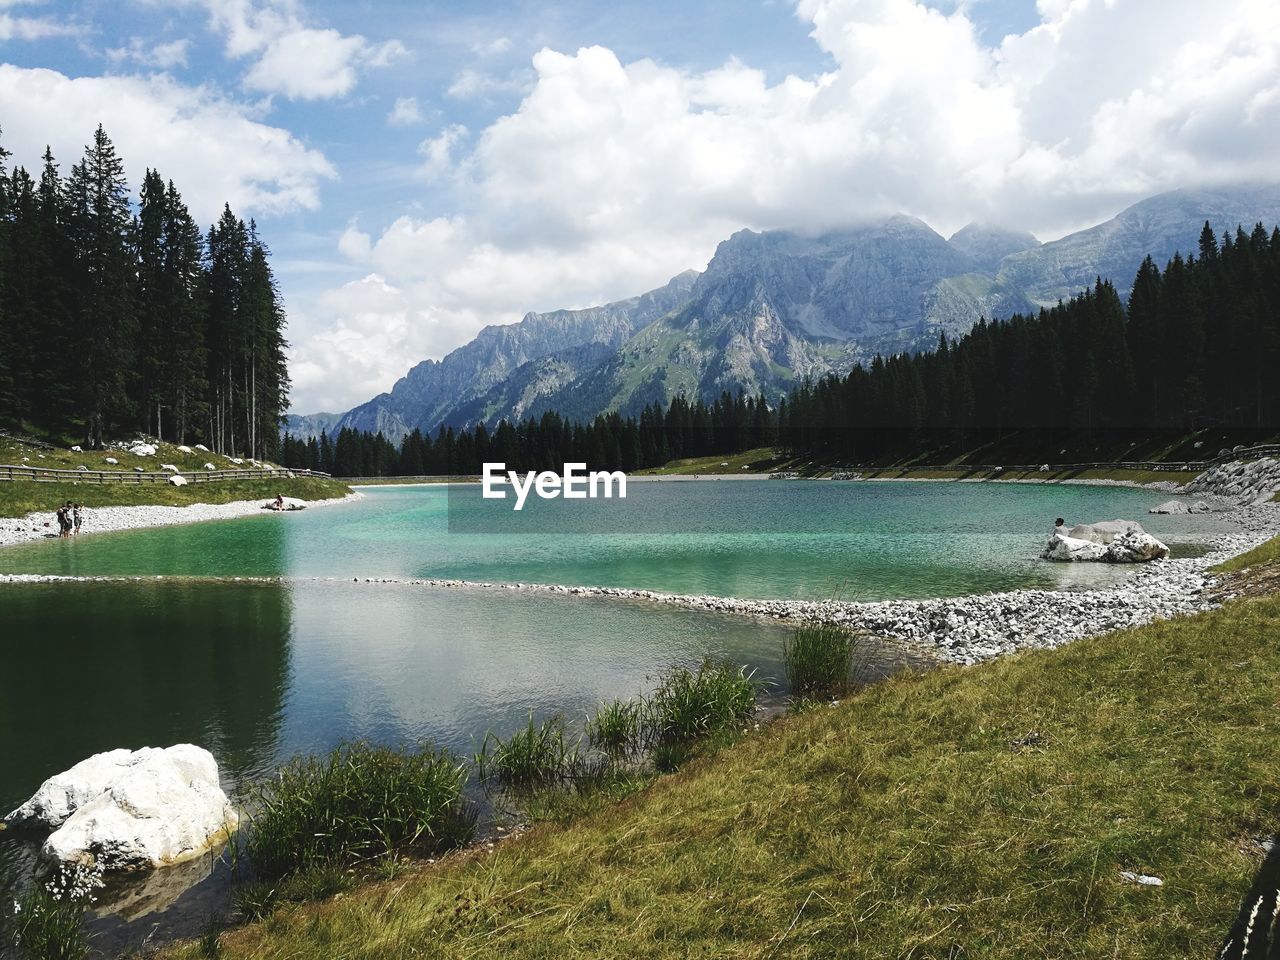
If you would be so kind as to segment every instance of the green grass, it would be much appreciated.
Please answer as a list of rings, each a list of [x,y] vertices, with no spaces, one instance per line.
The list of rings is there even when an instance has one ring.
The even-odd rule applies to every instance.
[[[644,703],[637,701],[613,700],[600,706],[587,725],[587,738],[590,745],[610,756],[622,757],[634,751],[640,742],[645,716]]]
[[[297,477],[292,479],[228,480],[195,484],[179,487],[158,483],[136,484],[57,483],[24,481],[0,482],[0,516],[16,517],[35,512],[48,512],[51,519],[58,506],[69,500],[81,503],[90,508],[108,506],[217,504],[235,501],[261,499],[264,503],[279,494],[306,500],[317,500],[341,497],[350,493],[350,488],[340,482],[321,478]]]
[[[544,825],[509,843],[448,859],[410,878],[361,888],[337,900],[278,912],[268,922],[223,934],[221,955],[262,960],[434,956],[481,958],[693,957],[1104,958],[1210,957],[1224,936],[1261,858],[1249,837],[1274,831],[1280,818],[1280,769],[1273,758],[1280,727],[1274,679],[1280,670],[1280,598],[1271,597],[971,668],[949,668],[874,685],[832,708],[815,709],[765,727],[626,798],[558,826]],[[1165,885],[1147,887],[1123,881],[1122,869],[1157,875]],[[170,954],[197,957],[195,944]]]
[[[454,848],[470,839],[475,826],[461,798],[467,779],[466,767],[450,754],[428,748],[399,750],[356,743],[339,747],[325,757],[297,759],[284,766],[275,777],[252,790],[247,801],[252,820],[246,850],[256,878],[268,882],[318,868],[341,867],[411,851],[430,854]]]
[[[635,471],[636,476],[692,475],[739,474],[770,472],[781,462],[773,448],[762,447],[737,454],[673,460],[660,467]]]
[[[1214,567],[1214,572],[1227,573],[1237,572],[1252,567],[1280,562],[1280,537],[1276,537],[1260,545],[1245,553],[1236,556]]]
[[[139,466],[150,472],[160,471],[160,464],[172,464],[184,472],[204,472],[204,463],[212,463],[220,470],[251,469],[252,465],[245,459],[241,465],[234,464],[228,457],[210,452],[195,450],[187,454],[171,443],[148,441],[158,448],[155,456],[134,456],[125,449],[114,447],[102,450],[73,451],[67,446],[57,446],[53,449],[39,448],[8,437],[0,437],[0,464],[67,470],[74,470],[82,464],[91,470],[128,471]],[[109,456],[119,462],[113,465],[106,462]]]
[[[761,684],[746,668],[708,658],[695,671],[680,666],[663,676],[647,703],[649,741],[658,748],[687,744],[697,738],[734,728],[751,718]]]
[[[56,898],[38,885],[16,898],[6,897],[0,904],[0,948],[15,947],[17,956],[34,960],[84,960],[90,948],[90,937],[84,926],[85,903]]]
[[[854,682],[857,671],[866,656],[866,645],[863,639],[848,629],[831,623],[809,622],[797,626],[790,639],[784,642],[784,663],[791,692],[794,697],[839,697],[848,693]]]
[[[564,720],[558,714],[539,723],[530,715],[527,725],[504,740],[492,733],[487,735],[475,759],[477,770],[482,778],[503,787],[525,790],[564,783],[572,777],[579,761],[579,752],[576,746],[567,745]]]

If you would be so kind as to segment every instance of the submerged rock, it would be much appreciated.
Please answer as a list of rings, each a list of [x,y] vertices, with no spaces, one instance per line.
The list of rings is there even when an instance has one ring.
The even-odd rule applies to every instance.
[[[1208,513],[1212,511],[1212,507],[1204,501],[1199,501],[1189,504],[1182,500],[1172,499],[1152,508],[1147,512],[1151,514],[1178,515]]]
[[[102,868],[106,871],[147,869],[183,862],[198,856],[224,840],[235,829],[239,818],[219,784],[216,760],[207,750],[185,743],[166,748],[119,749],[95,755],[44,782],[32,798],[4,818],[10,826],[52,829],[42,848],[42,854],[53,861]]]

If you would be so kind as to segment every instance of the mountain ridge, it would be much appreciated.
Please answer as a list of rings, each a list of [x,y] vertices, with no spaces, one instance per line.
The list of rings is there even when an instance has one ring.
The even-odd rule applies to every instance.
[[[1280,223],[1280,183],[1170,192],[1137,201],[1107,221],[1044,244],[1024,231],[972,222],[946,239],[918,218],[900,214],[821,234],[741,229],[720,243],[704,272],[685,271],[654,291],[596,307],[526,314],[517,324],[485,327],[474,339],[441,359],[417,363],[391,390],[340,415],[289,416],[284,430],[303,438],[348,427],[382,433],[397,443],[409,432],[534,416],[552,410],[579,421],[611,409],[633,414],[650,402],[665,403],[680,393],[712,398],[722,391],[760,393],[772,400],[802,380],[845,371],[879,353],[920,350],[968,331],[980,316],[1001,318],[1064,300],[1102,276],[1126,292],[1142,259],[1149,254],[1162,264],[1177,251],[1192,252],[1206,219],[1217,232],[1259,222]]]

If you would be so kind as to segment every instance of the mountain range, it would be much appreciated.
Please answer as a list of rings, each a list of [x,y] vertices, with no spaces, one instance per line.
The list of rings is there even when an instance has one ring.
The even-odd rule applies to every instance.
[[[685,271],[662,287],[636,297],[588,309],[530,313],[516,324],[485,327],[475,339],[439,360],[418,362],[391,390],[343,414],[290,415],[283,429],[303,439],[347,427],[382,433],[395,444],[416,427],[433,434],[440,425],[462,426],[535,416],[551,409],[578,421],[612,409],[633,413],[652,401],[666,402],[680,393],[712,399],[724,390],[777,397],[804,379],[844,371],[876,354],[932,348],[941,334],[961,336],[981,317],[1002,318],[1065,300],[1102,276],[1126,292],[1143,258],[1149,254],[1162,266],[1176,252],[1193,253],[1206,220],[1216,231],[1280,223],[1280,184],[1166,192],[1136,203],[1103,223],[1043,244],[1029,233],[972,223],[946,239],[920,220],[902,214],[843,230],[820,233],[740,230],[719,245],[705,272]]]

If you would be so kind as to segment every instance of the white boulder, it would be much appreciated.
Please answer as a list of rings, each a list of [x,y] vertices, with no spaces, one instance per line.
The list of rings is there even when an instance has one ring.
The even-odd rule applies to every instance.
[[[1175,515],[1183,515],[1191,512],[1190,508],[1184,501],[1173,499],[1151,508],[1148,512],[1152,514]]]
[[[157,455],[157,447],[153,444],[142,442],[138,442],[130,446],[129,451],[132,455],[145,457]]]
[[[1096,543],[1105,545],[1117,538],[1132,533],[1145,533],[1141,525],[1134,521],[1117,519],[1077,525],[1066,531],[1069,537],[1086,540]]]
[[[206,462],[204,465],[204,469],[209,470],[216,470],[217,468],[214,463]]]
[[[209,448],[202,444],[196,444],[193,449],[203,452],[208,452]]]
[[[1145,562],[1166,557],[1169,551],[1167,546],[1145,532],[1133,532],[1114,539],[1107,545],[1103,559],[1111,563],[1130,563]]]
[[[118,465],[119,462],[117,458],[113,457],[105,457],[105,463],[111,465]]]
[[[1167,546],[1144,531],[1140,524],[1133,521],[1115,520],[1074,526],[1064,533],[1054,533],[1041,555],[1042,559],[1061,561],[1099,561],[1113,563],[1128,563],[1143,562],[1166,557],[1169,551]]]
[[[161,464],[161,470],[174,473],[178,473],[179,471],[178,466],[171,464]]]
[[[83,452],[81,445],[73,445],[70,449],[71,452]]]
[[[138,473],[144,472],[144,468],[140,466],[135,466],[134,468],[135,472],[140,472]]]
[[[89,468],[85,465],[78,465],[75,469],[79,472],[87,472]]]
[[[193,451],[191,447],[184,445],[178,445],[176,449],[180,452],[187,454],[191,454]]]
[[[1106,547],[1090,540],[1080,539],[1061,534],[1054,534],[1041,555],[1042,559],[1061,561],[1101,561],[1106,553]]]
[[[17,827],[40,827],[53,830],[42,846],[43,855],[55,861],[111,870],[145,869],[179,863],[197,857],[225,839],[236,827],[239,818],[219,784],[216,761],[208,751],[188,743],[165,748],[119,749],[95,755],[46,781],[31,799],[5,817],[6,824]]]
[[[183,486],[188,484],[189,482],[186,478],[178,474],[174,474],[168,478],[168,484],[176,486]]]

